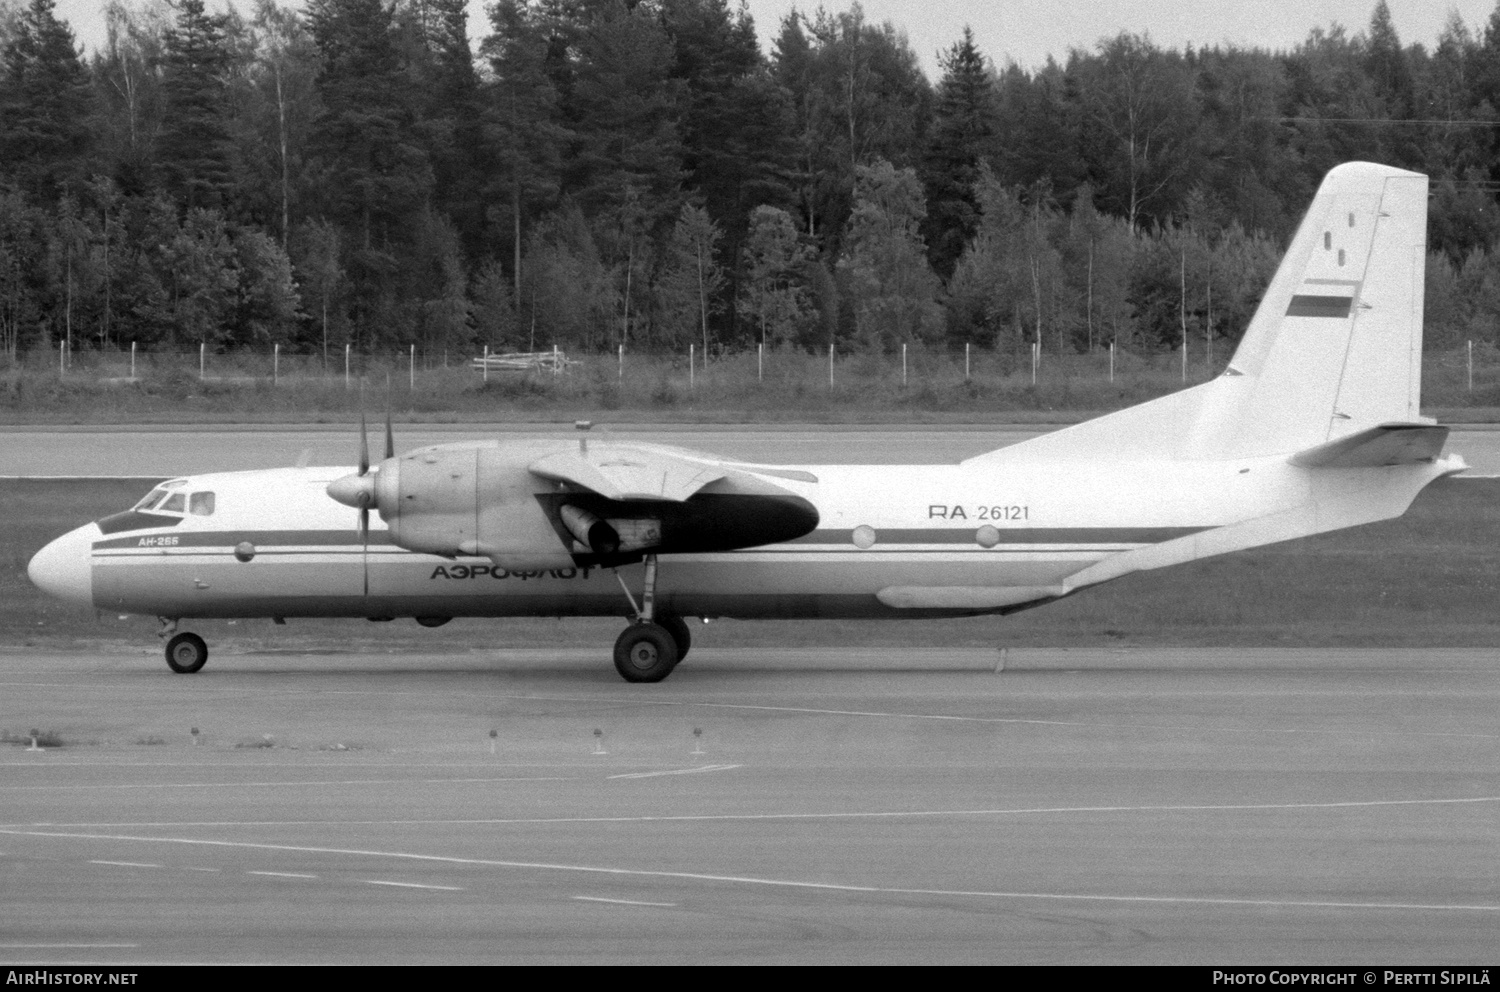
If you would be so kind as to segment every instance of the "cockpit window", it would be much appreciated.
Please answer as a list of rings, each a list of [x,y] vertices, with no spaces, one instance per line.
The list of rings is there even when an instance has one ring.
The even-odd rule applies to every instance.
[[[189,499],[189,512],[194,515],[208,516],[213,514],[215,507],[215,495],[213,491],[192,493]]]
[[[169,500],[169,495],[175,490],[179,490],[187,484],[188,479],[175,479],[162,483],[153,489],[130,509],[134,511],[144,512],[154,509],[174,509],[178,512],[183,512],[180,498],[175,507],[165,505]]]
[[[175,493],[163,502],[157,509],[168,512],[180,513],[184,513],[185,497],[184,493]]]
[[[166,490],[160,487],[158,487],[152,490],[135,505],[131,510],[140,511],[146,511],[152,507],[166,495]]]

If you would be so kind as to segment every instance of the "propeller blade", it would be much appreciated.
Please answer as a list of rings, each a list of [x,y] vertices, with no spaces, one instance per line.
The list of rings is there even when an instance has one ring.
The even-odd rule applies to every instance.
[[[362,549],[363,592],[366,598],[369,594],[369,570],[368,555],[369,509],[362,507],[359,512],[359,526]]]
[[[385,425],[385,443],[384,458],[389,459],[395,456],[393,432],[391,395],[388,388],[387,401],[387,405]]]
[[[360,441],[359,464],[358,475],[363,476],[369,472],[369,452],[365,416],[363,406],[361,402],[360,429],[361,434]]]

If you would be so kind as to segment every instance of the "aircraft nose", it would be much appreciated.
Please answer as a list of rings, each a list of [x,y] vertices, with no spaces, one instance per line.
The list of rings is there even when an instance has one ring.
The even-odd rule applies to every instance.
[[[51,595],[60,599],[85,605],[93,605],[92,572],[91,559],[93,542],[102,536],[97,525],[92,523],[67,533],[49,543],[34,555],[28,566],[28,575],[34,585]]]

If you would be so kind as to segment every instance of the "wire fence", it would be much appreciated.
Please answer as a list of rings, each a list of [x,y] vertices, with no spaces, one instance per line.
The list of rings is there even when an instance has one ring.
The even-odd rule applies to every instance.
[[[222,391],[241,389],[359,393],[362,389],[434,398],[466,391],[500,396],[586,400],[605,407],[790,399],[816,405],[819,397],[918,406],[927,401],[941,407],[945,399],[1019,399],[1101,410],[1206,381],[1222,372],[1231,351],[1223,347],[1211,359],[1205,349],[1146,354],[1108,347],[1086,354],[1054,354],[1034,347],[1002,352],[974,347],[941,351],[904,347],[892,352],[841,353],[835,345],[819,355],[797,350],[756,350],[705,356],[695,344],[679,355],[635,354],[622,347],[608,354],[571,354],[558,347],[539,352],[457,353],[410,347],[403,353],[364,354],[347,347],[328,354],[293,352],[278,346],[216,354],[204,346],[194,351],[74,350],[61,346],[0,358],[0,377],[10,382],[52,380],[74,388],[193,387]],[[1465,342],[1460,348],[1424,355],[1424,400],[1430,405],[1500,405],[1500,350],[1486,343]]]

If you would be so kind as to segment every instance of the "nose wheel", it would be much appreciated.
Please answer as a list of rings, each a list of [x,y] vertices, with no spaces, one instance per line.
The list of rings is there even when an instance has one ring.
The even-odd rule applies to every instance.
[[[208,658],[208,650],[205,642],[199,635],[184,632],[176,634],[166,643],[165,654],[167,663],[174,672],[181,674],[195,673],[204,666]]]

